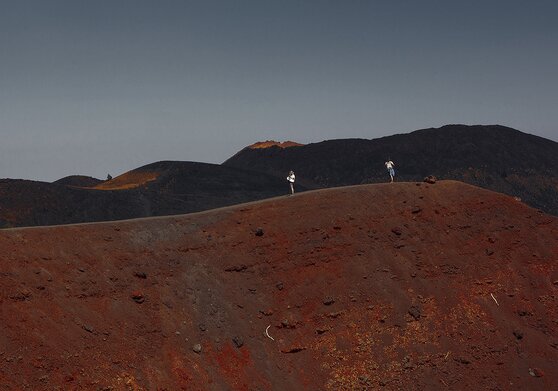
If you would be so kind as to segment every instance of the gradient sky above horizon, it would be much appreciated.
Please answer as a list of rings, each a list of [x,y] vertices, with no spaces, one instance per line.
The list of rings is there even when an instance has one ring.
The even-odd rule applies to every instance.
[[[558,142],[558,3],[551,1],[355,1],[271,1],[65,0],[0,0],[0,177],[52,181],[74,173],[104,178],[159,160],[184,160],[220,163],[245,146],[264,139],[289,140],[305,143],[341,138],[374,138],[452,123],[505,125]]]

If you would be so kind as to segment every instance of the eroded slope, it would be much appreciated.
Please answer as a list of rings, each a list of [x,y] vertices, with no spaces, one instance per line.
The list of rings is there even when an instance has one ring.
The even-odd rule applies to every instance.
[[[555,364],[558,360],[558,220],[504,196],[450,180],[432,185],[421,183],[380,184],[317,191],[191,215],[84,225],[0,231],[0,282],[2,311],[0,317],[0,378],[3,389],[82,389],[253,390],[458,389],[529,390],[554,389],[558,384]]]

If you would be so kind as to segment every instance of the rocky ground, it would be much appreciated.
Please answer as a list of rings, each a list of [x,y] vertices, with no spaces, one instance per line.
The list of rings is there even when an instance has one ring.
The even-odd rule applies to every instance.
[[[188,215],[78,225],[0,230],[0,390],[427,390],[444,389],[497,390],[550,390],[558,387],[558,220],[506,196],[450,180],[434,183],[403,183],[368,185],[320,190]]]

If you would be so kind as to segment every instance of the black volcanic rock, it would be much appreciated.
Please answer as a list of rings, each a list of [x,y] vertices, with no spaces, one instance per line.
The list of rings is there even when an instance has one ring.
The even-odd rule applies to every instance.
[[[256,170],[283,178],[291,169],[297,174],[297,182],[309,188],[331,187],[390,181],[383,162],[390,159],[396,163],[396,181],[420,181],[433,174],[438,180],[449,179],[458,180],[520,198],[528,204],[558,216],[558,143],[503,126],[484,126],[448,125],[437,129],[432,128],[370,140],[364,139],[340,139],[288,148],[273,147],[262,149],[246,148],[224,162],[226,166]]]

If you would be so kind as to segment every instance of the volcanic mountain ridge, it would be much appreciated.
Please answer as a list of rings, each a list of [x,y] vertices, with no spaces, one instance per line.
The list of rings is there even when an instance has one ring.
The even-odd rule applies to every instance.
[[[283,178],[290,169],[297,174],[297,182],[309,188],[319,188],[383,182],[390,180],[383,163],[389,159],[395,161],[396,181],[421,181],[425,176],[433,175],[439,178],[457,180],[520,198],[527,204],[558,216],[558,143],[510,128],[498,125],[484,126],[448,125],[437,129],[433,128],[376,139],[344,139],[332,140],[291,148],[278,148],[273,146],[263,149],[245,148],[222,164],[227,166],[255,170]]]

